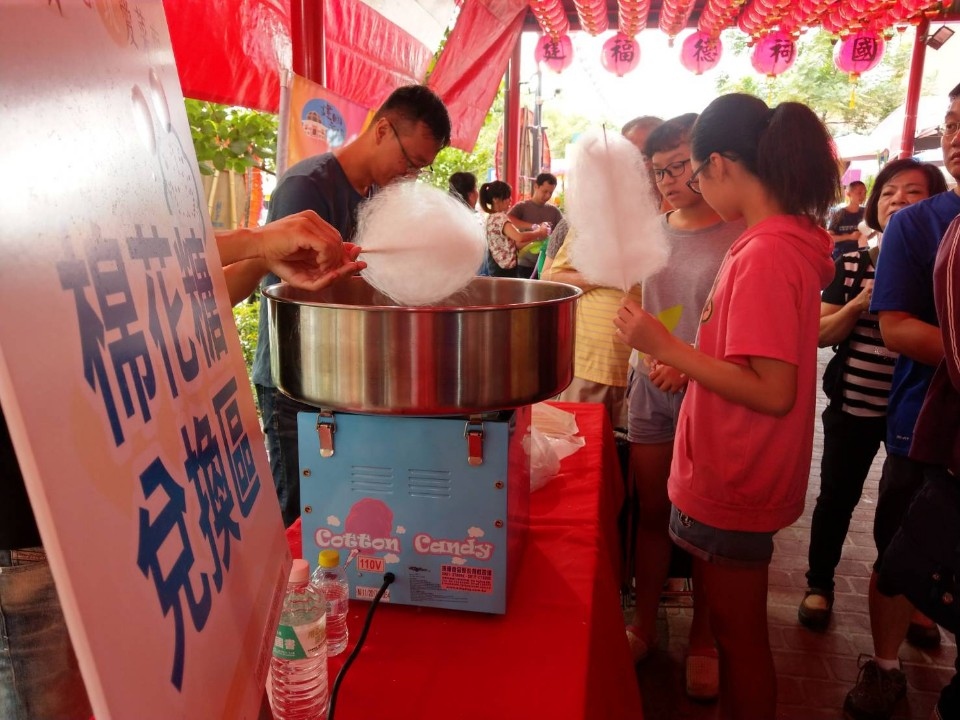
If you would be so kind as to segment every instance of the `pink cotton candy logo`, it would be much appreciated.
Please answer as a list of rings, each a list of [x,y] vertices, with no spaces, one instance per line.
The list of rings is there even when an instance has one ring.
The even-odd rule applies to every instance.
[[[345,533],[365,534],[374,537],[386,538],[391,536],[393,525],[393,512],[383,501],[370,498],[364,498],[353,505],[346,519],[344,526]]]

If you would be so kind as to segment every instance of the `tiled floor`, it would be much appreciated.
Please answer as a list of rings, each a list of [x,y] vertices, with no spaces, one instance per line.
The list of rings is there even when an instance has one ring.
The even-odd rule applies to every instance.
[[[842,707],[845,695],[857,679],[859,654],[872,652],[866,594],[869,574],[875,555],[871,529],[883,456],[882,450],[872,469],[860,504],[855,512],[837,572],[833,621],[825,634],[811,632],[797,623],[797,608],[805,589],[806,558],[811,515],[819,487],[819,467],[822,442],[818,410],[811,474],[805,513],[795,524],[775,536],[775,551],[770,572],[768,608],[771,642],[777,668],[778,690],[778,720],[836,720],[843,717]],[[693,703],[682,692],[682,668],[691,611],[686,596],[665,602],[660,614],[660,650],[638,667],[637,675],[643,697],[646,720],[713,720],[718,717],[715,705]],[[900,655],[909,684],[907,697],[897,706],[895,720],[928,720],[940,689],[951,678],[956,650],[953,636],[942,632],[943,644],[936,651],[919,651],[904,643]],[[831,351],[821,351],[821,370]]]

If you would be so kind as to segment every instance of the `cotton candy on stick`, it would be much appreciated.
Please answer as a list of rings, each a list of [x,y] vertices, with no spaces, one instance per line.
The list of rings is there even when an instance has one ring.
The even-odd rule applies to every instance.
[[[432,186],[412,180],[390,184],[359,207],[357,232],[353,241],[363,248],[359,258],[368,264],[361,274],[375,288],[402,305],[426,305],[437,302],[462,289],[474,278],[485,257],[486,243],[484,233],[473,212],[460,201]]]
[[[660,224],[657,194],[646,171],[640,150],[617,132],[591,132],[581,137],[573,148],[573,160],[567,175],[567,216],[575,234],[575,242],[571,244],[570,255],[573,266],[588,280],[597,285],[618,288],[625,292],[662,268],[668,260],[669,246]]]

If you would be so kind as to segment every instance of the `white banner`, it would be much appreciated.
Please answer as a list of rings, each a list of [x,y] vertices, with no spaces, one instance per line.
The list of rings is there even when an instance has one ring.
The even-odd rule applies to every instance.
[[[0,159],[0,397],[97,718],[254,718],[259,706],[290,557],[210,222],[207,216],[161,0],[6,0],[0,10]]]

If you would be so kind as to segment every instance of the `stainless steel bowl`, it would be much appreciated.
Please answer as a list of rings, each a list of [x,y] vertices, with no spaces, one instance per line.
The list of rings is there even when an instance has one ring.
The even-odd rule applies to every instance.
[[[572,379],[576,300],[583,293],[574,286],[542,281],[477,277],[462,291],[434,305],[423,307],[399,306],[357,276],[317,292],[301,291],[284,284],[270,286],[262,291],[269,310],[272,378],[276,387],[293,398],[315,406],[351,412],[405,415],[447,415],[476,413],[516,407],[552,397],[566,387]]]

